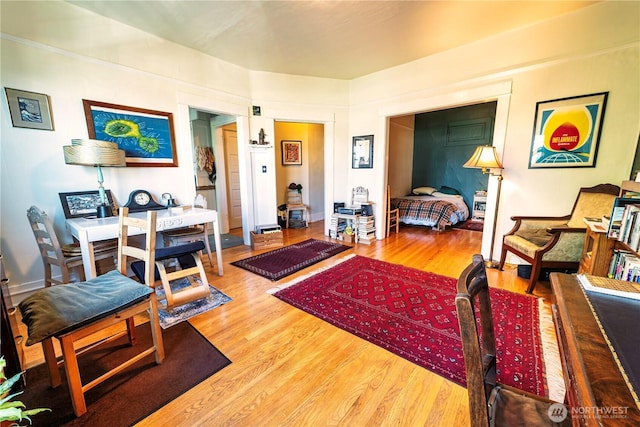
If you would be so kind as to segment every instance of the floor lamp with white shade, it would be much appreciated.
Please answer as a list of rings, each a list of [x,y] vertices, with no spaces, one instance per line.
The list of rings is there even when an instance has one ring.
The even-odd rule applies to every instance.
[[[478,146],[471,157],[463,166],[466,168],[476,168],[481,169],[483,174],[488,174],[492,176],[496,176],[498,181],[495,210],[493,217],[493,224],[489,257],[486,265],[491,268],[497,268],[498,263],[493,261],[493,253],[497,222],[498,204],[499,206],[501,185],[503,178],[502,173],[503,167],[498,157],[495,147],[491,146]]]

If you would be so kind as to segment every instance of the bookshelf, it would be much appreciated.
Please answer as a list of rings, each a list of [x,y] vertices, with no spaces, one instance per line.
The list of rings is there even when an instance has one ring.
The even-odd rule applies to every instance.
[[[590,274],[596,276],[608,276],[612,278],[617,274],[621,275],[617,278],[624,280],[625,271],[631,271],[637,263],[640,270],[640,234],[640,210],[635,209],[636,203],[630,203],[624,208],[630,207],[621,221],[620,229],[613,238],[607,233],[607,226],[586,220],[587,228],[582,256],[580,262],[579,273]],[[628,199],[637,198],[637,205],[640,206],[640,182],[632,181],[622,181],[619,197]],[[632,210],[636,210],[635,222],[630,214]],[[613,217],[608,220],[613,221]]]
[[[640,182],[632,181],[623,181],[621,185],[620,197],[636,197],[640,196]]]

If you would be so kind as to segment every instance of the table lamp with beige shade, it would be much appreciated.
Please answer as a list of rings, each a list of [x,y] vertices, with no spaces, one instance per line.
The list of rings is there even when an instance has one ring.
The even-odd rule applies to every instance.
[[[98,190],[100,199],[100,203],[96,208],[96,213],[98,218],[102,218],[112,216],[112,211],[107,199],[103,185],[104,179],[101,167],[122,167],[126,166],[125,155],[125,151],[118,148],[118,144],[106,141],[87,139],[72,139],[72,145],[67,146],[63,146],[65,161],[66,164],[89,166],[93,166],[97,168],[97,180],[99,185]]]

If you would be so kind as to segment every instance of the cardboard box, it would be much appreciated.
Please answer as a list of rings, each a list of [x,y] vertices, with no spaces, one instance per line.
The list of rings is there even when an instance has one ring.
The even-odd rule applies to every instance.
[[[274,247],[279,247],[283,246],[283,232],[281,231],[273,232],[269,233],[257,234],[253,231],[249,234],[251,234],[251,245],[252,249],[260,249]]]

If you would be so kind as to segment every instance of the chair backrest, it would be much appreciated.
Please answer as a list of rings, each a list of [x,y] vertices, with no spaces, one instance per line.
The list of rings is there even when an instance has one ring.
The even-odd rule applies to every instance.
[[[391,206],[391,189],[389,185],[387,186],[386,197],[386,210],[387,212],[391,212],[392,211]],[[393,209],[393,211],[398,211],[398,209]]]
[[[54,229],[52,221],[44,211],[35,206],[31,206],[26,213],[42,257],[43,262],[58,265],[62,264],[64,257],[60,244]]]
[[[616,197],[618,196],[620,189],[618,186],[610,184],[602,184],[592,187],[581,188],[571,213],[571,217],[568,223],[569,227],[585,228],[584,217],[593,217],[598,218],[610,214]]]
[[[361,186],[359,186],[352,189],[352,201],[351,206],[358,208],[364,203],[368,203],[368,189]]]
[[[118,260],[118,269],[122,275],[127,276],[127,257],[135,258],[144,261],[145,265],[144,283],[153,288],[155,281],[154,274],[155,260],[157,212],[154,210],[148,210],[145,218],[128,217],[128,207],[120,207],[119,212]],[[144,248],[132,245],[129,245],[129,228],[135,228],[138,233],[140,229],[145,233]]]
[[[197,194],[195,198],[194,197],[193,206],[195,208],[202,208],[206,209],[208,204],[207,201],[206,197],[205,197],[201,194]]]
[[[472,421],[486,420],[480,425],[488,425],[489,419],[487,403],[491,390],[496,384],[496,356],[494,331],[488,284],[483,256],[476,253],[472,262],[461,274],[457,283],[457,295],[455,300],[462,342],[466,373],[467,387]],[[477,305],[478,311],[474,310]]]
[[[295,205],[303,205],[303,200],[301,190],[295,189],[289,189],[289,187],[286,191],[286,204],[290,206]]]

